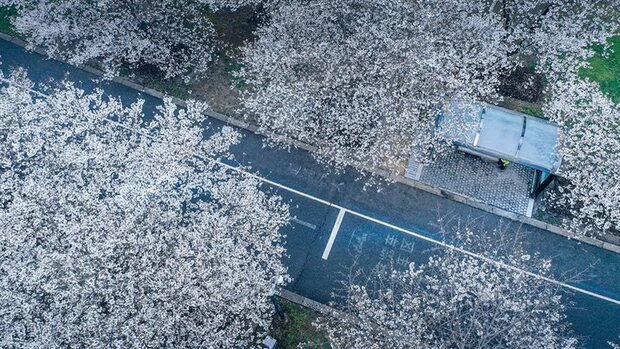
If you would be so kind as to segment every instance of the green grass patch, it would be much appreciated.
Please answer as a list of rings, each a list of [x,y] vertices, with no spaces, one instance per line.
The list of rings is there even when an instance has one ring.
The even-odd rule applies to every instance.
[[[584,69],[579,73],[582,77],[591,79],[599,84],[602,91],[606,94],[616,103],[620,103],[620,35],[616,35],[608,40],[610,46],[606,51],[603,46],[599,45],[594,47],[596,54],[589,61],[590,67]]]
[[[281,300],[286,319],[284,320],[277,319],[274,321],[273,334],[274,338],[278,341],[278,349],[297,349],[300,344],[306,345],[302,348],[315,349],[332,349],[325,334],[317,330],[311,323],[319,316],[315,311],[287,301]]]
[[[504,99],[497,101],[498,100],[490,101],[490,103],[511,110],[531,116],[546,120],[549,119],[544,114],[541,104],[529,102],[515,98],[505,97]]]
[[[20,36],[14,29],[10,21],[17,15],[17,11],[14,7],[10,6],[0,6],[0,32],[13,36]]]
[[[563,220],[564,217],[561,216],[556,213],[542,210],[543,209],[539,209],[533,214],[533,218],[547,223],[553,225],[558,226],[562,226]]]
[[[523,113],[528,115],[543,119],[548,119],[544,114],[543,110],[539,107],[537,106],[533,106],[527,105],[529,106],[524,106],[522,110]]]
[[[237,62],[237,61],[227,57],[224,57],[223,60],[225,64],[225,69],[228,79],[229,85],[241,91],[246,89],[247,85],[246,81],[238,76],[237,73],[242,67],[241,63]]]
[[[142,85],[158,91],[170,96],[179,98],[183,100],[189,99],[190,95],[186,86],[179,82],[172,80],[145,78]]]

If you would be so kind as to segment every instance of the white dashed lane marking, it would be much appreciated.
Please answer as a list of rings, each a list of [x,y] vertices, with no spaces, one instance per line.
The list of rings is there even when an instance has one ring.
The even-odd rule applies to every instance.
[[[297,218],[298,217],[294,217],[290,220],[293,222],[311,229],[314,230],[318,229],[317,228],[317,226],[311,223]]]
[[[322,258],[322,259],[327,260],[339,230],[346,210],[342,208],[340,208],[336,221],[332,230],[326,247],[323,253]]]

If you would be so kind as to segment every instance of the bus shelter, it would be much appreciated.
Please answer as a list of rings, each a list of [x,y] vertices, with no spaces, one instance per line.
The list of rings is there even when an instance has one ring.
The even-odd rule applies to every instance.
[[[530,195],[533,198],[539,195],[554,179],[561,165],[561,157],[558,152],[559,134],[559,127],[545,120],[495,106],[484,104],[471,106],[453,104],[438,118],[438,131],[445,137],[452,140],[459,150],[491,160],[506,160],[524,165],[536,171],[535,180]]]

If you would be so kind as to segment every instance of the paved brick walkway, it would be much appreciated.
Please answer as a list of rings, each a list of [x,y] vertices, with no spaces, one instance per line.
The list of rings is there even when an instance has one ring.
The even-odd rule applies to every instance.
[[[532,215],[528,211],[529,195],[534,177],[534,170],[516,163],[511,163],[502,171],[496,163],[484,160],[476,156],[455,151],[442,156],[430,165],[422,165],[410,160],[406,174],[408,178],[419,180],[428,184],[477,199],[494,206],[523,215]]]

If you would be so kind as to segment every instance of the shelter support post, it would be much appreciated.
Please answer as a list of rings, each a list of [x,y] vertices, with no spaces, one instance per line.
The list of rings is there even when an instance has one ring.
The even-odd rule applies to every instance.
[[[531,198],[535,198],[547,188],[552,182],[555,178],[555,174],[548,174],[541,183],[539,179],[540,178],[537,174],[536,179],[536,184],[530,195]]]

